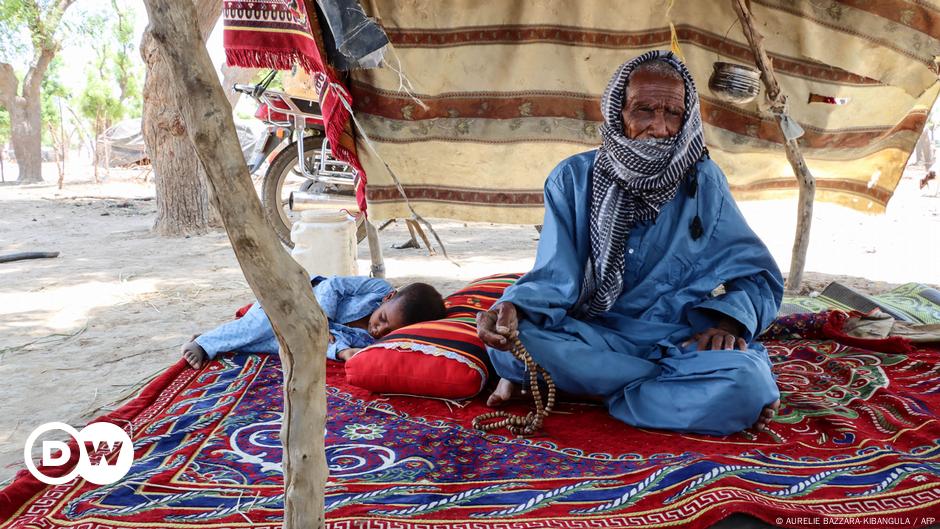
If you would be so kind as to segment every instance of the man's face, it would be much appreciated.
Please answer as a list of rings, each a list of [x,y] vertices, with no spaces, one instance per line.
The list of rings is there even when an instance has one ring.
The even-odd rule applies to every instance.
[[[369,333],[377,339],[381,338],[393,331],[405,326],[405,320],[399,299],[395,297],[396,292],[390,292],[384,299],[382,304],[373,313],[369,320],[368,329]]]
[[[625,135],[631,139],[662,139],[674,136],[681,130],[685,110],[684,93],[684,84],[681,80],[642,70],[631,75],[628,87],[628,97],[622,113]]]

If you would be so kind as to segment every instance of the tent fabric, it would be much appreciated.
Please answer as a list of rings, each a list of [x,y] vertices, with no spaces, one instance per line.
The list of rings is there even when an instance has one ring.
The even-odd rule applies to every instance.
[[[117,123],[100,135],[99,141],[102,152],[102,157],[107,159],[110,167],[123,167],[135,164],[143,164],[150,163],[141,129],[142,120],[138,118],[131,118]],[[249,161],[260,148],[262,135],[267,135],[262,123],[258,121],[249,121],[235,120],[235,127],[238,138],[245,160]],[[103,152],[106,144],[110,146],[109,156]]]
[[[454,0],[443,5],[433,0],[367,0],[363,8],[385,28],[394,49],[385,57],[391,68],[352,72],[351,85],[360,132],[359,156],[370,177],[368,196],[373,218],[407,217],[408,211],[382,160],[395,171],[416,210],[424,216],[513,223],[539,223],[542,216],[542,186],[550,170],[565,157],[598,146],[599,98],[612,72],[622,62],[648,50],[670,48],[669,21],[675,24],[680,46],[700,92],[706,139],[711,155],[727,174],[736,198],[763,199],[793,195],[798,186],[783,150],[783,137],[762,93],[755,102],[740,106],[722,102],[707,87],[715,61],[754,64],[730,1],[676,1],[667,18],[665,1],[623,3],[615,0],[537,0],[522,2],[495,0]],[[833,1],[751,0],[751,6],[784,93],[789,96],[789,113],[806,131],[799,144],[817,181],[817,198],[874,213],[883,213],[940,89],[934,57],[940,55],[940,2],[915,0]],[[810,95],[849,99],[844,105],[809,102]],[[363,143],[365,133],[382,159]]]
[[[133,118],[118,122],[107,130],[98,137],[100,153],[110,167],[123,167],[143,163],[147,160],[146,147],[141,129],[141,118]],[[105,152],[104,145],[110,145],[110,157]]]

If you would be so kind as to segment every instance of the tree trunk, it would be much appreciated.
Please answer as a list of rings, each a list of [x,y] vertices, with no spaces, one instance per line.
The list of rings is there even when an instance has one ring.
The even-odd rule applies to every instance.
[[[38,91],[34,94],[29,94],[24,97],[15,96],[15,101],[10,110],[11,140],[18,168],[18,183],[23,184],[43,182],[41,171],[41,119],[39,95]]]
[[[0,104],[10,112],[12,140],[19,170],[18,183],[43,182],[41,171],[41,129],[42,125],[40,99],[41,83],[50,63],[58,50],[59,44],[55,39],[55,34],[64,13],[75,0],[58,0],[54,3],[46,2],[28,2],[32,7],[27,24],[35,55],[22,81],[22,92],[17,92],[20,84],[12,66],[4,62],[0,62]]]
[[[148,29],[142,39],[140,49],[147,71],[143,93],[143,107],[142,132],[154,172],[156,187],[157,216],[154,227],[155,232],[163,236],[186,236],[206,233],[210,228],[210,202],[204,169],[194,150],[179,112],[179,105],[172,90],[173,82],[170,69],[156,45]],[[197,20],[203,44],[215,25],[221,13],[222,0],[196,0]]]
[[[270,224],[266,222],[241,153],[231,115],[231,108],[222,92],[208,55],[194,26],[195,12],[189,0],[145,0],[151,25],[149,30],[166,55],[176,92],[187,96],[180,98],[182,112],[191,139],[216,193],[218,207],[237,257],[248,282],[268,316],[279,342],[284,381],[284,410],[281,436],[284,479],[284,529],[322,529],[324,521],[324,490],[327,473],[324,449],[325,419],[325,353],[328,339],[327,322],[313,295],[307,276],[283,249]]]

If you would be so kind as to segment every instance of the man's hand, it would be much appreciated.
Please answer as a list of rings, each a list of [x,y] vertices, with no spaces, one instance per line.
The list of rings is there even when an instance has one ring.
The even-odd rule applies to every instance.
[[[477,314],[477,330],[479,338],[487,345],[499,350],[509,350],[509,340],[518,336],[518,319],[516,307],[510,302],[502,302],[489,310]]]
[[[738,349],[743,351],[747,349],[747,344],[745,340],[739,336],[744,333],[742,326],[736,320],[725,317],[718,321],[717,325],[693,336],[691,341],[697,341],[697,350],[729,350]]]

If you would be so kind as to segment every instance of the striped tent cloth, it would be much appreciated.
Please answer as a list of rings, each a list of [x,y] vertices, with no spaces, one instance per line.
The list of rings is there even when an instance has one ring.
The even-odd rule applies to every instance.
[[[740,199],[780,198],[794,193],[798,185],[783,152],[781,131],[762,97],[741,107],[721,101],[707,86],[715,61],[754,65],[751,53],[730,2],[677,2],[666,17],[664,1],[624,2],[613,0],[539,0],[523,2],[496,0],[453,0],[444,4],[431,0],[369,0],[363,7],[384,26],[395,51],[387,58],[392,68],[353,72],[351,84],[357,118],[380,155],[395,170],[417,211],[425,216],[516,223],[539,223],[542,215],[542,186],[549,171],[564,157],[599,146],[600,96],[613,70],[625,60],[652,49],[670,49],[669,21],[674,23],[685,60],[699,89],[706,141],[713,158],[727,174],[734,194]],[[806,131],[800,141],[811,170],[818,179],[817,198],[869,212],[882,212],[895,189],[940,88],[934,57],[940,55],[940,2],[923,0],[795,2],[791,0],[752,0],[750,4],[784,93],[789,97],[789,114]],[[410,216],[382,162],[360,143],[358,152],[370,179],[368,198],[375,218]],[[401,86],[410,86],[423,107]]]

